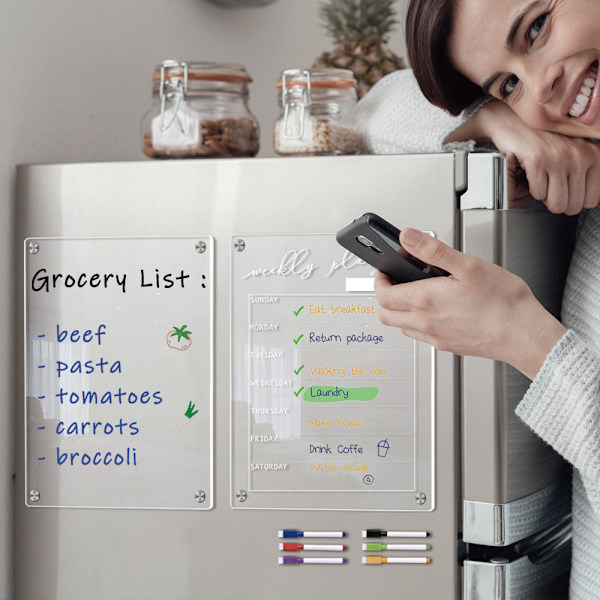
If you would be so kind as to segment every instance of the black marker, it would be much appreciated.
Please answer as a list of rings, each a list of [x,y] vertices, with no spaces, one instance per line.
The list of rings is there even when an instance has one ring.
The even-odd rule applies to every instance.
[[[408,538],[419,538],[428,537],[428,532],[424,531],[386,531],[378,529],[370,529],[362,531],[362,538],[378,538],[385,537]]]

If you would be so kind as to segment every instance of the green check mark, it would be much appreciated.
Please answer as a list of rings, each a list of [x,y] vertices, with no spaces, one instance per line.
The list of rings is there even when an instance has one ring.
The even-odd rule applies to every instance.
[[[304,336],[304,334],[301,334],[298,338],[294,339],[293,338],[293,342],[297,345]]]
[[[304,389],[305,389],[304,386],[302,387],[296,392],[294,392],[294,395],[297,397],[301,394]]]
[[[296,317],[297,316],[298,316],[300,312],[304,309],[304,305],[302,306],[296,310],[293,311]]]
[[[299,375],[300,371],[304,368],[305,365],[301,365],[296,371],[294,368],[294,373],[297,375]]]

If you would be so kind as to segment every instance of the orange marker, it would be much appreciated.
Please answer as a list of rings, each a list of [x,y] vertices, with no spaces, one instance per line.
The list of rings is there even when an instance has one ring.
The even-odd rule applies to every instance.
[[[366,556],[362,558],[362,564],[375,565],[388,564],[392,563],[401,564],[426,564],[431,562],[431,559],[427,557],[395,557],[373,556]]]

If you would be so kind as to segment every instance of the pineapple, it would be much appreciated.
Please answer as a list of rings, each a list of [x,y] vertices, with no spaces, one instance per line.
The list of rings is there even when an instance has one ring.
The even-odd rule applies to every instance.
[[[357,92],[359,99],[382,77],[396,70],[406,68],[405,62],[386,47],[389,32],[398,22],[395,17],[394,0],[329,0],[322,3],[319,9],[320,16],[327,30],[335,39],[335,48],[330,52],[325,52],[314,61],[313,68],[341,68],[353,70],[358,86]]]

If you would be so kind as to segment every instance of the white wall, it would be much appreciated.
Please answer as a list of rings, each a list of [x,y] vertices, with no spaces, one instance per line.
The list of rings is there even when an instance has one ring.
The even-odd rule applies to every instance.
[[[12,347],[15,339],[22,335],[22,324],[14,322],[14,270],[21,268],[22,256],[13,233],[16,201],[14,178],[17,163],[144,160],[140,147],[140,118],[150,105],[151,76],[155,65],[166,58],[242,62],[253,77],[250,105],[262,128],[260,156],[272,156],[271,129],[278,112],[274,85],[282,68],[311,66],[313,59],[332,45],[318,19],[319,0],[280,0],[263,8],[223,9],[201,0],[0,0],[0,75],[2,83],[0,110],[0,337],[3,341],[0,357],[0,530],[0,598],[12,597],[12,502],[23,502],[23,490],[13,490],[14,455],[24,450],[15,446],[14,426],[16,410],[22,410],[22,390],[16,390]],[[398,54],[405,54],[400,30],[392,36],[390,45]],[[398,0],[400,12],[406,0]]]

